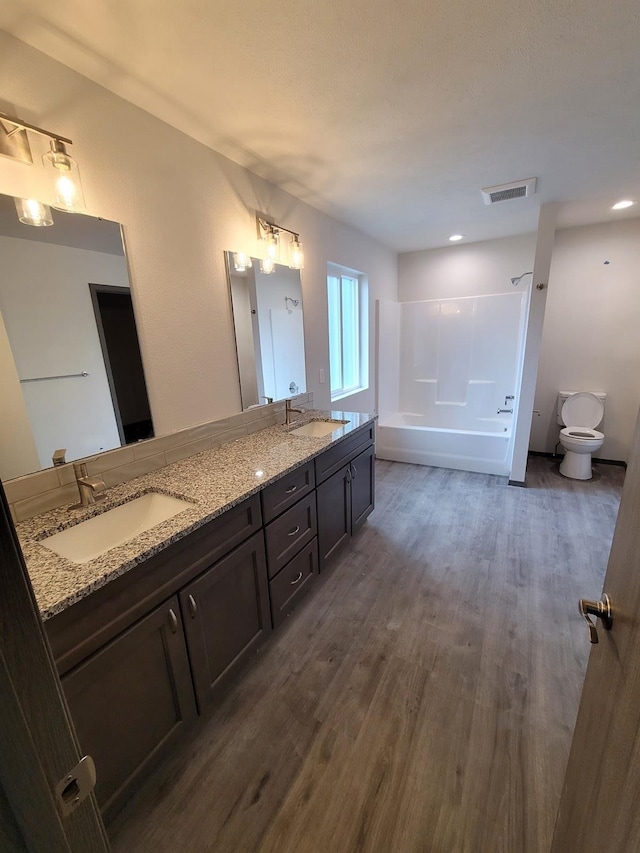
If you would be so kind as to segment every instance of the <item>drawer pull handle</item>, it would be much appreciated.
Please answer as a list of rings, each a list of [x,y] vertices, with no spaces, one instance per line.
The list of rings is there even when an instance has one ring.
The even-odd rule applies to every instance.
[[[301,571],[295,579],[296,580],[291,581],[291,585],[295,585],[296,584],[301,580],[303,576],[303,572]]]
[[[172,633],[177,633],[178,623],[177,616],[172,608],[170,608],[168,614],[169,618],[169,622]]]
[[[290,494],[294,493],[297,489],[297,485],[295,485],[290,488],[286,490],[285,489],[285,494]]]
[[[195,600],[193,596],[189,594],[188,599],[188,607],[191,618],[195,618],[197,613],[197,605]]]
[[[298,524],[294,529],[289,532],[288,535],[290,537],[294,536],[300,531],[300,527]]]

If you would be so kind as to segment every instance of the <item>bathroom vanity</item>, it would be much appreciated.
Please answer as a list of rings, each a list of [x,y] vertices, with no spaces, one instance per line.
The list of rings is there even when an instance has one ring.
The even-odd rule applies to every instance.
[[[104,505],[76,510],[75,522],[154,490],[190,502],[187,509],[139,536],[81,565],[73,564],[42,546],[43,537],[70,524],[69,510],[57,510],[24,523],[17,529],[82,749],[93,756],[98,770],[96,797],[107,819],[120,808],[141,780],[164,757],[198,715],[203,714],[307,592],[374,508],[374,418],[363,414],[340,413],[347,422],[325,437],[294,436],[283,426],[272,427],[111,489]]]

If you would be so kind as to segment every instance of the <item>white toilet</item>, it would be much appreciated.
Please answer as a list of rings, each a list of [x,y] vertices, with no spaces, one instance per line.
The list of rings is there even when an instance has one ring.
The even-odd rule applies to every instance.
[[[592,454],[602,447],[605,435],[595,429],[603,420],[606,394],[585,392],[561,392],[558,396],[558,423],[566,425],[560,431],[560,442],[566,453],[560,465],[560,473],[569,478],[583,480],[592,478]]]

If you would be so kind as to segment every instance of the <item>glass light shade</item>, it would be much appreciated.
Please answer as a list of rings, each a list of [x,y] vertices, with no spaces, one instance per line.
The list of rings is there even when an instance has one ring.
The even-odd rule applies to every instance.
[[[233,254],[233,259],[235,271],[239,272],[243,272],[252,267],[252,261],[250,256],[243,252],[238,252]]]
[[[53,207],[70,213],[81,212],[85,211],[85,202],[79,170],[76,162],[66,151],[65,145],[57,140],[51,140],[51,150],[43,156],[43,164],[51,182],[53,190]]]
[[[289,268],[296,270],[301,270],[304,266],[304,256],[303,249],[298,237],[294,236],[291,240],[289,254]]]
[[[271,231],[264,237],[263,244],[264,257],[270,259],[275,262],[279,260],[279,254],[280,250],[279,243],[279,235],[277,231]]]
[[[38,227],[53,226],[53,220],[50,207],[34,199],[27,199],[15,198],[14,201],[18,215],[19,221],[25,224]]]
[[[265,258],[260,260],[260,271],[264,274],[273,274],[275,271],[275,261],[270,258]]]

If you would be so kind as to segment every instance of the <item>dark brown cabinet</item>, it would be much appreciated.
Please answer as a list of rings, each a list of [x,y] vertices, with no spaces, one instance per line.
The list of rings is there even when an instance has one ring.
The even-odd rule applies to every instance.
[[[365,451],[358,455],[351,463],[351,480],[350,484],[351,498],[351,533],[355,533],[374,509],[375,487],[375,448],[372,446]]]
[[[374,425],[370,423],[245,500],[82,599],[47,622],[47,631],[83,752],[93,756],[97,770],[96,796],[106,818],[112,818],[145,774],[170,750],[185,728],[223,688],[311,588],[318,573],[364,521],[374,506]]]
[[[96,798],[107,818],[122,805],[131,782],[150,770],[170,749],[188,723],[196,717],[196,708],[177,595],[164,603],[63,677],[62,683],[82,749],[93,757],[97,769]]]
[[[375,472],[375,448],[371,445],[317,487],[319,566],[321,572],[334,556],[364,522],[374,507]]]
[[[180,592],[180,600],[198,705],[201,711],[252,653],[271,630],[266,562],[262,534],[256,534]]]
[[[310,588],[318,572],[318,556],[317,541],[315,538],[302,549],[278,574],[270,583],[270,599],[273,627],[278,627]]]

